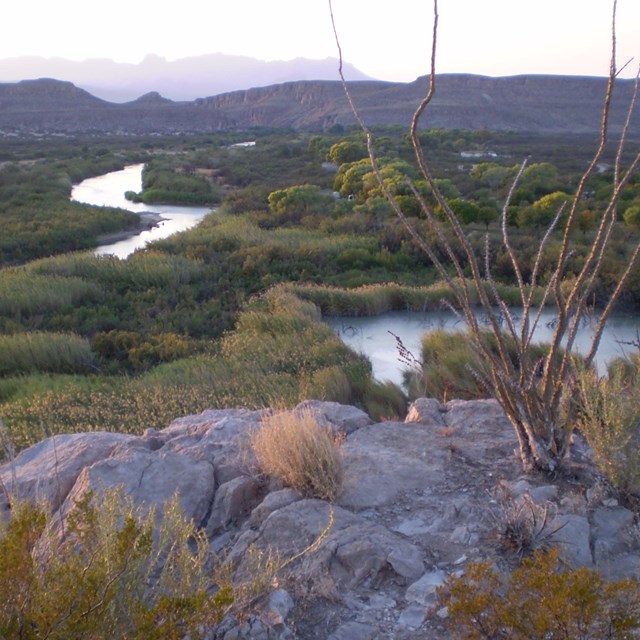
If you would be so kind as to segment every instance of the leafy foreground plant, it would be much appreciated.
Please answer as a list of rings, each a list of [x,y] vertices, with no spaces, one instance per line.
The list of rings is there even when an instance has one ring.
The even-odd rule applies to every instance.
[[[557,549],[547,553],[539,552],[527,560],[508,577],[501,576],[488,562],[469,563],[463,576],[451,578],[439,592],[440,605],[448,607],[450,637],[472,640],[488,639],[531,640],[627,640],[635,637],[640,627],[640,595],[637,582],[630,579],[606,583],[597,571],[584,568],[571,571],[560,571]]]
[[[331,430],[321,426],[310,411],[304,410],[297,412],[284,412],[267,417],[258,431],[252,435],[251,444],[260,468],[264,473],[280,480],[286,485],[297,489],[308,496],[333,501],[338,495],[342,486],[343,475],[341,454],[336,436]]]
[[[381,189],[395,212],[453,292],[456,307],[467,324],[470,342],[479,355],[482,365],[476,371],[477,380],[497,399],[516,431],[521,459],[525,467],[553,471],[566,455],[573,427],[561,419],[561,398],[569,389],[573,366],[572,355],[575,339],[596,281],[602,270],[617,217],[617,207],[621,194],[640,164],[640,152],[634,151],[626,168],[621,165],[638,90],[636,81],[626,120],[619,137],[615,156],[612,190],[593,236],[593,241],[582,257],[573,254],[572,243],[588,184],[603,156],[610,134],[609,117],[617,71],[615,52],[615,1],[613,5],[612,53],[609,76],[602,111],[600,142],[570,201],[559,208],[542,237],[531,270],[524,269],[524,260],[515,254],[508,232],[508,212],[512,198],[526,167],[523,162],[505,200],[502,212],[502,245],[518,285],[523,310],[520,322],[515,320],[492,275],[488,236],[483,257],[477,254],[459,219],[438,184],[426,159],[418,129],[421,118],[433,97],[436,85],[435,60],[438,13],[437,0],[434,0],[434,26],[429,89],[412,118],[410,133],[420,179],[426,182],[444,220],[439,219],[415,183],[407,176],[405,182],[419,204],[420,214],[428,223],[428,234],[419,233],[405,215],[391,185],[386,181],[376,157],[373,136],[357,110],[342,72],[342,54],[336,31],[340,62],[340,73],[346,95],[359,124],[366,135],[370,162]],[[589,367],[594,357],[607,319],[637,263],[640,252],[640,242],[634,246],[625,269],[617,280],[604,304],[585,363]],[[557,322],[549,350],[542,359],[532,349],[533,336],[542,310],[551,303],[557,311]],[[487,340],[476,317],[475,300],[476,293],[496,342],[497,350]],[[544,267],[546,250],[555,229],[559,229],[558,248],[550,268]],[[514,366],[506,341],[507,335],[514,340],[518,366]],[[545,286],[541,303],[535,308],[533,297],[538,284]],[[574,273],[569,273],[569,263],[575,260]],[[433,245],[428,238],[438,239]]]
[[[164,506],[161,519],[153,510],[144,512],[120,491],[107,492],[99,504],[90,493],[78,502],[61,530],[61,523],[53,520],[42,507],[28,503],[13,503],[11,520],[0,528],[0,638],[28,640],[33,639],[165,639],[200,638],[207,628],[211,629],[235,603],[235,590],[230,581],[215,587],[212,579],[208,541],[182,514],[177,497]]]

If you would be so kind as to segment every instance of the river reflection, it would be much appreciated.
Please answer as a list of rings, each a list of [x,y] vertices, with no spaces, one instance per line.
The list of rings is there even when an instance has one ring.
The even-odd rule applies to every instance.
[[[211,211],[211,207],[201,207],[166,205],[149,205],[142,203],[134,203],[127,200],[124,195],[126,191],[140,192],[142,188],[142,164],[128,166],[124,169],[88,179],[73,187],[71,195],[72,200],[98,206],[117,207],[141,214],[157,214],[163,218],[157,226],[113,243],[100,246],[95,251],[95,255],[114,255],[120,258],[125,258],[138,249],[142,248],[152,241],[165,238],[175,233],[186,230],[194,226]]]
[[[404,344],[417,358],[421,358],[421,338],[423,334],[439,328],[449,331],[464,330],[466,325],[450,311],[417,312],[404,311],[385,313],[377,316],[365,317],[324,317],[326,321],[348,346],[368,357],[372,364],[374,376],[379,380],[388,380],[401,385],[403,365],[399,362],[395,338],[390,332],[399,336]],[[633,315],[614,314],[607,323],[596,357],[596,363],[600,372],[604,372],[606,363],[616,357],[638,351],[630,343],[637,341],[640,328],[640,318]],[[535,337],[535,342],[548,342],[552,339],[555,316],[553,309],[543,312]],[[585,320],[577,335],[576,350],[583,353],[589,347],[593,333],[594,321]],[[519,317],[516,309],[514,317]]]

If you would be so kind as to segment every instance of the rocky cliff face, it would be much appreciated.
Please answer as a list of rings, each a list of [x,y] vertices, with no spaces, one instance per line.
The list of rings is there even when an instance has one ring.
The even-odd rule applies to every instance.
[[[355,123],[340,83],[328,81],[293,82],[218,95],[189,102],[173,102],[153,93],[127,104],[114,104],[100,100],[68,83],[51,80],[39,80],[0,85],[0,131],[14,133],[116,133],[135,134],[191,132],[202,133],[224,130],[240,130],[252,127],[274,127],[321,130],[336,124],[351,125]],[[422,121],[423,127],[502,130],[521,132],[570,134],[598,132],[606,83],[604,78],[549,76],[520,76],[501,78],[465,75],[443,75],[438,77],[436,94]],[[368,81],[351,83],[352,96],[368,124],[408,124],[415,108],[426,92],[427,78],[421,78],[409,84]],[[631,81],[619,81],[611,114],[614,131],[623,125],[633,86]],[[637,110],[632,123],[632,134],[640,129],[640,114]]]
[[[185,513],[207,532],[213,551],[228,554],[240,576],[246,568],[248,547],[278,549],[284,558],[292,558],[306,548],[333,521],[316,550],[291,564],[279,587],[264,600],[263,607],[242,624],[228,617],[216,632],[215,638],[293,638],[343,640],[388,638],[433,640],[446,637],[442,623],[447,611],[428,616],[436,601],[435,588],[473,559],[498,559],[501,514],[526,500],[549,512],[548,541],[560,548],[563,559],[572,566],[596,567],[608,577],[640,576],[639,540],[633,514],[602,489],[585,444],[576,437],[567,474],[552,481],[537,475],[525,476],[514,453],[517,443],[513,430],[495,401],[451,401],[445,405],[423,398],[414,404],[404,422],[374,423],[358,409],[324,401],[302,403],[325,425],[344,435],[345,486],[334,506],[257,476],[247,453],[247,435],[258,426],[264,411],[214,410],[176,420],[163,431],[148,430],[143,436],[103,433],[64,435],[39,443],[0,468],[0,516],[10,517],[8,496],[45,500],[61,519],[68,516],[76,501],[89,491],[100,492],[119,485],[140,505],[161,505],[177,492]]]

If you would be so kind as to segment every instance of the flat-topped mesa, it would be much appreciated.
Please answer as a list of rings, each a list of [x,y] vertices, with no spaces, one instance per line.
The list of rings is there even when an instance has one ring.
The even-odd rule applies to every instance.
[[[297,81],[226,93],[184,102],[174,102],[152,92],[136,100],[122,104],[106,102],[66,82],[48,79],[40,79],[0,85],[0,130],[7,132],[53,131],[72,134],[84,132],[105,133],[121,132],[133,134],[156,133],[202,133],[223,130],[241,130],[257,126],[320,130],[339,124],[349,126],[356,122],[338,81]],[[429,128],[480,129],[547,134],[580,134],[597,133],[607,79],[590,77],[529,75],[496,78],[463,74],[442,74],[437,77],[438,90],[421,125]],[[427,78],[420,78],[411,83],[364,81],[350,83],[352,94],[361,114],[370,125],[406,125],[426,91]],[[631,80],[621,80],[617,82],[611,114],[611,131],[616,132],[622,128],[633,87]],[[640,114],[637,109],[630,131],[640,125]],[[139,118],[141,109],[146,117]]]

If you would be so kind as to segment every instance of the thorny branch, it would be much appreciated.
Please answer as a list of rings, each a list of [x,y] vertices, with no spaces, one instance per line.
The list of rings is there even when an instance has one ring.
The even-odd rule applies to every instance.
[[[617,144],[612,193],[595,233],[594,239],[573,282],[566,283],[566,269],[573,252],[571,245],[572,233],[587,184],[602,157],[609,138],[611,107],[615,82],[620,72],[616,67],[616,23],[617,1],[613,0],[610,67],[602,109],[598,146],[579,182],[570,207],[559,209],[539,245],[530,277],[525,280],[519,259],[511,243],[507,223],[507,210],[526,167],[525,159],[512,183],[503,208],[501,220],[502,243],[514,271],[523,307],[523,316],[518,326],[492,277],[487,237],[483,266],[459,221],[434,179],[418,134],[420,122],[436,91],[436,47],[439,15],[437,0],[432,1],[434,12],[430,71],[428,88],[411,121],[410,134],[419,171],[443,213],[444,223],[437,219],[426,200],[411,181],[407,181],[431,230],[450,261],[456,276],[452,276],[447,265],[440,260],[433,246],[413,226],[404,214],[381,173],[375,152],[373,135],[358,110],[344,76],[342,51],[331,0],[327,0],[339,56],[339,73],[346,97],[356,120],[366,136],[369,159],[382,192],[412,237],[433,263],[442,280],[450,286],[460,311],[467,323],[470,342],[482,357],[483,368],[474,373],[499,402],[515,429],[524,466],[553,471],[566,454],[572,427],[560,421],[560,400],[571,386],[573,367],[572,349],[594,284],[601,271],[617,216],[617,205],[623,190],[640,164],[640,152],[636,153],[626,169],[622,169],[622,158],[638,93],[637,75],[625,122]],[[585,361],[588,367],[593,360],[606,322],[628,279],[640,259],[639,242],[631,253],[627,266],[602,311]],[[534,334],[544,307],[554,304],[558,318],[548,354],[539,362],[531,348]],[[556,231],[559,235],[559,251],[545,285],[536,311],[534,300],[545,250]],[[475,295],[487,319],[496,345],[492,347],[479,325],[476,314]],[[466,278],[460,255],[464,256],[472,278]],[[509,345],[516,347],[517,363],[509,356]]]

